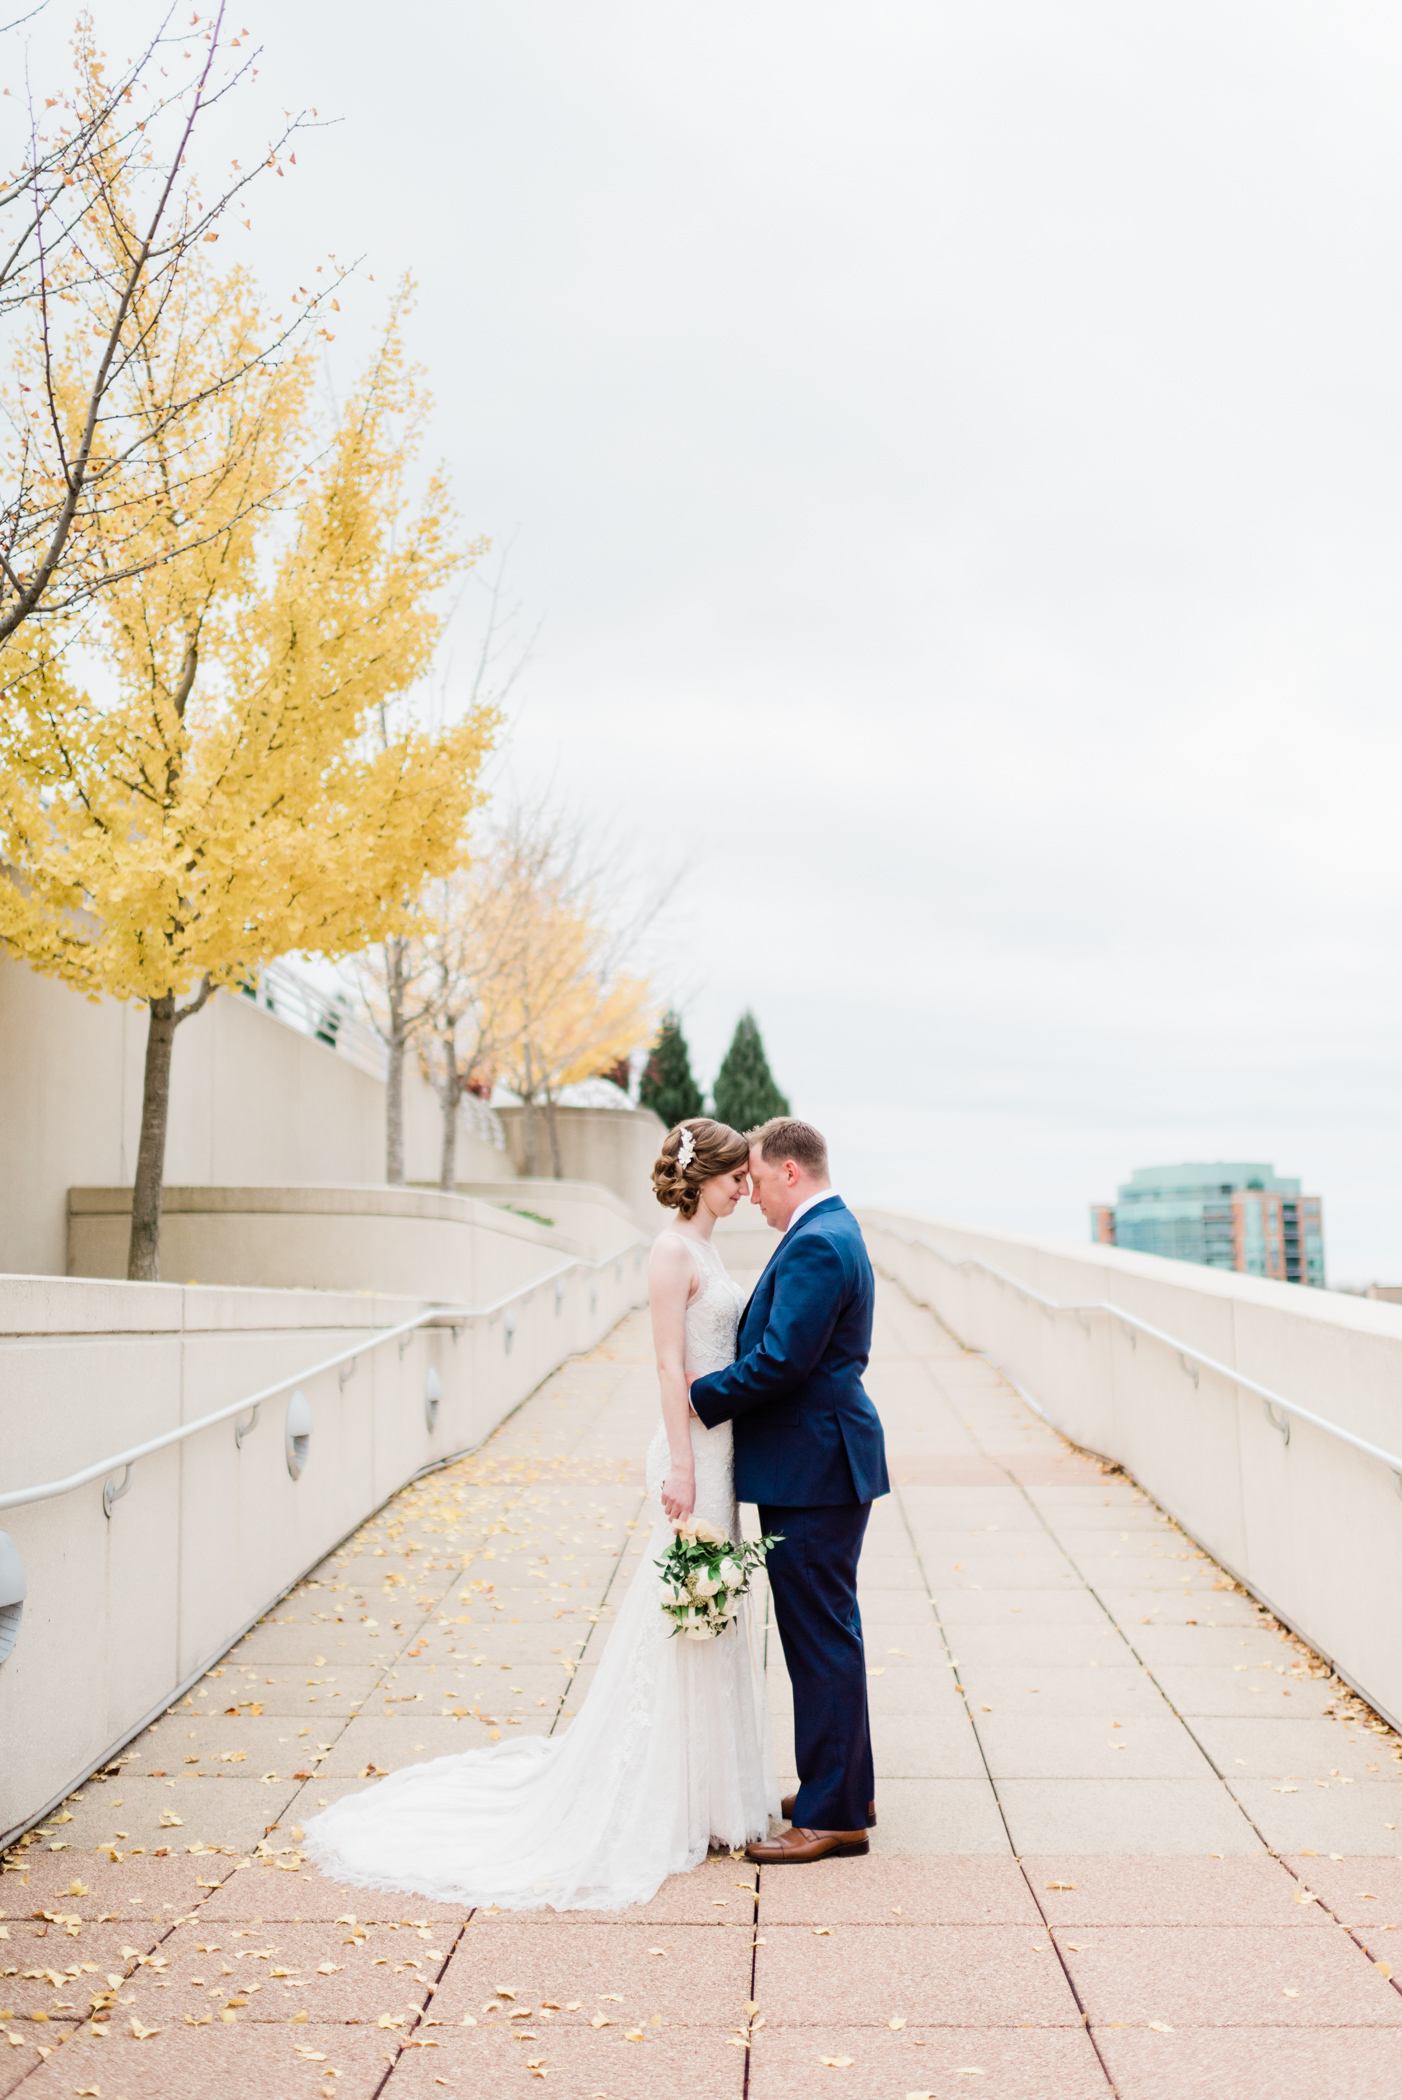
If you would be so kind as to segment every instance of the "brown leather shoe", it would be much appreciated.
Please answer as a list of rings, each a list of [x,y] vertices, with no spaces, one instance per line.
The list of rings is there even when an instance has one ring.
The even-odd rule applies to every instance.
[[[785,1820],[791,1821],[798,1794],[794,1793],[781,1798],[781,1813]],[[867,1828],[875,1827],[877,1823],[876,1805],[873,1799],[868,1805],[867,1818]]]
[[[869,1851],[869,1840],[865,1831],[832,1832],[792,1827],[773,1839],[753,1841],[746,1846],[746,1857],[760,1864],[806,1863],[830,1856],[866,1855]]]

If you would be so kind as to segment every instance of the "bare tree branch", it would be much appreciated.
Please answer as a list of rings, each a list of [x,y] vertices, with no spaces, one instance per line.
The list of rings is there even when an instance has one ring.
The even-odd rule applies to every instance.
[[[69,92],[31,103],[24,166],[0,182],[0,215],[15,214],[18,230],[0,249],[0,315],[14,348],[12,397],[3,404],[17,438],[15,483],[0,499],[0,648],[30,620],[66,618],[95,595],[141,571],[110,562],[111,539],[98,528],[129,514],[134,537],[165,496],[164,480],[178,456],[181,436],[213,396],[238,387],[252,369],[277,367],[336,303],[335,291],[351,266],[332,263],[329,283],[298,288],[290,321],[252,348],[241,369],[223,369],[212,381],[149,412],[139,376],[144,346],[184,284],[199,247],[220,239],[220,224],[257,178],[294,160],[298,134],[319,126],[315,111],[294,116],[247,168],[239,165],[206,207],[191,162],[209,113],[251,81],[259,52],[241,53],[242,36],[224,33],[227,0],[218,0],[206,28],[193,24],[178,42],[204,45],[183,84],[167,91],[151,78],[174,41],[169,13],[138,56],[110,83],[88,27],[80,24]],[[178,558],[203,542],[195,534],[153,553],[148,533],[141,567]],[[250,487],[248,510],[277,507],[287,492],[281,487]],[[126,199],[146,194],[144,217],[136,224]],[[42,128],[56,107],[55,136]]]

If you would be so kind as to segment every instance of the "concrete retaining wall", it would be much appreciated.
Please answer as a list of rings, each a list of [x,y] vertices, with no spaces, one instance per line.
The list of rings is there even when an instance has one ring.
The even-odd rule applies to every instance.
[[[145,1010],[106,998],[93,1004],[58,982],[0,955],[0,1273],[61,1275],[65,1272],[68,1189],[132,1183],[138,1142],[146,1034]],[[166,1178],[171,1185],[275,1183],[383,1184],[385,1167],[385,1086],[339,1053],[236,994],[217,994],[202,1012],[180,1027],[174,1050]],[[437,1182],[442,1110],[411,1058],[405,1077],[406,1174],[410,1181]],[[464,1113],[459,1122],[458,1171],[465,1180],[511,1172],[501,1151],[483,1142]]]
[[[1402,1308],[1113,1249],[989,1231],[865,1207],[859,1213],[873,1263],[1017,1381],[1065,1436],[1122,1464],[1203,1546],[1328,1659],[1396,1727],[1402,1720],[1402,1619],[1393,1606],[1402,1584],[1402,1498],[1387,1466],[1296,1420],[1287,1444],[1259,1398],[1101,1312],[1045,1311],[1014,1285],[989,1276],[982,1263],[1062,1306],[1108,1302],[1394,1455],[1402,1456]]]
[[[0,1840],[32,1822],[164,1705],[302,1573],[423,1465],[477,1443],[569,1353],[590,1349],[647,1290],[642,1248],[630,1248],[600,1267],[544,1282],[502,1314],[364,1349],[344,1385],[335,1369],[303,1383],[316,1422],[305,1472],[293,1481],[284,1454],[287,1395],[270,1401],[240,1449],[230,1420],[136,1463],[130,1489],[104,1517],[101,1478],[54,1500],[0,1512],[0,1527],[19,1549],[29,1587],[16,1645],[0,1669]],[[0,1276],[0,1491],[52,1480],[207,1413],[411,1317],[429,1298]],[[541,1277],[568,1257],[558,1246],[511,1231],[500,1242]],[[423,1390],[432,1365],[444,1389],[435,1429],[427,1424]]]

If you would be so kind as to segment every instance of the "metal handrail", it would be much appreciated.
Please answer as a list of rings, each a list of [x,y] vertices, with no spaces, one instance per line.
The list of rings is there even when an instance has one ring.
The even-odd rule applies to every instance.
[[[59,1497],[105,1474],[111,1476],[104,1488],[104,1506],[110,1516],[111,1505],[130,1487],[130,1468],[140,1459],[248,1411],[293,1388],[391,1341],[431,1324],[466,1325],[491,1317],[550,1282],[576,1269],[596,1270],[620,1262],[625,1254],[646,1244],[645,1235],[637,1234],[612,1253],[594,1262],[580,1256],[564,1262],[488,1305],[480,1307],[435,1305],[392,1327],[374,1333],[342,1351],[195,1420],[87,1466],[62,1479],[28,1488],[0,1492],[0,1511]],[[251,1420],[237,1437],[240,1444],[253,1425]],[[126,1469],[120,1485],[114,1483],[118,1468]]]
[[[1185,1363],[1190,1361],[1261,1398],[1273,1423],[1288,1447],[1290,1418],[1298,1419],[1385,1465],[1392,1472],[1398,1492],[1402,1496],[1402,1459],[1197,1349],[1194,1345],[1168,1334],[1110,1301],[1066,1302],[1052,1300],[1014,1276],[977,1257],[953,1257],[922,1236],[910,1234],[887,1222],[876,1228],[932,1254],[952,1268],[977,1268],[1019,1292],[1048,1312],[1103,1313],[1175,1351]],[[1286,1418],[1283,1423],[1274,1419],[1277,1411]]]
[[[328,990],[279,958],[261,966],[255,978],[231,990],[241,993],[278,1021],[332,1049],[372,1077],[383,1081],[387,1078],[389,1052],[385,1039],[342,985]],[[504,1149],[505,1137],[500,1120],[489,1104],[466,1092],[458,1104],[478,1138],[498,1150]]]

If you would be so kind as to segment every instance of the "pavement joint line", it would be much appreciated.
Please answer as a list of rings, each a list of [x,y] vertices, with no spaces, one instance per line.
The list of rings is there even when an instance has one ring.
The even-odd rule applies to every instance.
[[[468,1911],[457,1931],[439,1969],[425,1989],[424,2000],[413,2025],[403,2037],[393,2036],[398,2049],[372,2092],[371,2100],[377,2100],[394,2075],[417,2029],[424,2024],[435,1994],[476,1913],[474,1908]]]
[[[759,1924],[761,1912],[762,1869],[756,1866],[755,1871],[753,1918],[751,1930],[749,2002],[754,2005],[757,2001]],[[744,2060],[742,2078],[741,2100],[748,2100],[751,2074],[752,2047],[747,2045],[742,2052]],[[747,2034],[753,2031],[753,2014],[746,2014]]]
[[[1038,1892],[1017,1851],[996,1778],[991,1770],[969,1694],[959,1682],[956,1669],[955,1688],[962,1701],[1012,1855],[1041,1918],[1051,1948],[1064,1977],[1111,2095],[1119,2100],[1118,2089],[1091,2026],[1087,2010]],[[952,1647],[910,1523],[908,1510],[899,1485],[892,1489],[915,1562],[920,1571],[930,1609],[949,1664],[953,1666]],[[978,1442],[965,1422],[961,1425],[979,1450]]]
[[[178,1926],[193,1922],[212,1895],[218,1893],[234,1876],[238,1869],[234,1866],[224,1870],[221,1880],[213,1887],[205,1890],[192,1909],[166,1920],[165,1928],[147,1951],[145,1961],[140,1957],[125,1966],[125,1980],[131,1980],[152,1954],[169,1939]],[[90,2016],[72,2022],[62,2034],[50,2053],[57,2054],[61,2049],[94,2027]],[[49,2058],[42,2059],[23,2072],[14,2090],[44,2070]],[[153,1921],[143,1920],[127,1920],[129,1926],[139,1923],[143,1925]]]

